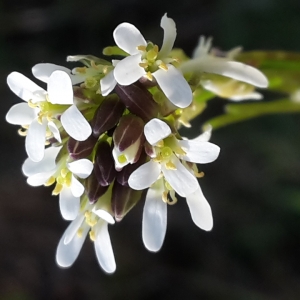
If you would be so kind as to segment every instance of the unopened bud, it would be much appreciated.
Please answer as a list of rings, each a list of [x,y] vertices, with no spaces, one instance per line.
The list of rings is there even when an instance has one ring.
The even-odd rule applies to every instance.
[[[115,178],[117,172],[115,169],[114,164],[114,160],[112,154],[112,149],[108,142],[104,141],[101,141],[98,146],[96,154],[95,159],[94,171],[99,184],[102,186],[107,186],[111,184]]]
[[[124,86],[117,84],[115,88],[115,91],[118,95],[127,108],[133,113],[140,117],[146,122],[147,122],[153,118],[157,117],[159,110],[159,105],[154,101],[151,93],[140,83],[136,81],[136,83],[126,86]]]
[[[93,171],[90,176],[86,179],[85,184],[85,190],[91,204],[92,203],[93,204],[97,202],[100,197],[107,191],[108,187],[109,186],[103,186],[99,185],[99,184],[94,171]]]
[[[75,160],[85,158],[91,154],[95,145],[98,139],[91,135],[89,138],[84,141],[78,141],[70,137],[67,144],[68,151],[70,156]]]
[[[112,191],[112,201],[111,199],[112,210],[114,214],[116,222],[117,221],[121,221],[126,214],[135,206],[145,193],[142,193],[145,191],[139,191],[131,189],[130,187],[124,186],[115,181]]]
[[[125,107],[121,100],[120,99],[116,94],[112,94],[108,96],[107,96],[96,111],[92,121],[92,125],[93,135],[98,138],[101,134],[114,127],[118,122],[124,111]]]

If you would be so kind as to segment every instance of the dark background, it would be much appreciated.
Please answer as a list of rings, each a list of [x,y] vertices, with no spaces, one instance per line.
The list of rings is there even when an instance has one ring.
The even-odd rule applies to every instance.
[[[256,119],[217,130],[213,134],[212,141],[221,147],[221,154],[217,161],[202,168],[206,175],[200,183],[213,211],[214,229],[208,233],[197,228],[191,220],[185,200],[168,209],[168,229],[164,245],[161,251],[155,254],[148,252],[143,246],[141,236],[141,222],[143,203],[139,203],[122,222],[109,227],[117,264],[117,271],[110,276],[103,273],[96,260],[92,243],[87,240],[78,259],[70,269],[60,269],[55,262],[56,245],[68,224],[60,216],[57,197],[51,197],[51,188],[33,188],[28,186],[21,172],[21,165],[26,157],[23,138],[17,135],[17,127],[6,123],[4,117],[9,108],[20,100],[6,87],[6,76],[12,71],[18,71],[33,79],[30,68],[38,62],[50,62],[67,66],[65,59],[67,55],[80,54],[91,54],[101,56],[102,48],[113,44],[112,31],[119,23],[126,21],[135,24],[146,38],[161,45],[162,31],[159,25],[162,16],[165,12],[176,21],[178,33],[176,45],[191,54],[200,34],[214,37],[214,45],[226,50],[241,44],[247,50],[258,49],[300,51],[300,2],[289,0],[221,0],[217,1],[193,0],[179,2],[158,0],[146,1],[56,0],[31,1],[11,0],[0,2],[0,59],[1,125],[0,248],[0,300],[25,299],[189,299],[264,299],[299,299],[300,289],[300,140],[299,136],[300,120],[298,115],[275,115]],[[226,101],[217,99],[211,102],[207,113],[193,121],[194,132],[190,133],[190,137],[200,132],[201,124],[209,117],[219,113]]]

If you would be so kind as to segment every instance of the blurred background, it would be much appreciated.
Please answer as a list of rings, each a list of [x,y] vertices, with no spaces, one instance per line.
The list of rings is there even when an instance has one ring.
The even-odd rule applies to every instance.
[[[17,134],[18,127],[5,123],[5,114],[12,105],[20,101],[6,86],[6,76],[13,71],[18,71],[33,79],[31,68],[35,63],[48,62],[73,67],[65,62],[66,55],[90,54],[101,56],[103,47],[114,44],[112,32],[119,23],[126,21],[136,25],[146,38],[160,45],[162,40],[162,31],[159,25],[162,16],[165,12],[176,21],[178,35],[175,46],[183,48],[190,55],[201,34],[214,37],[214,45],[226,50],[242,44],[245,50],[275,50],[300,51],[300,2],[296,0],[193,0],[178,2],[167,0],[137,1],[103,0],[1,0],[0,5],[0,88],[2,100],[0,104],[1,151],[0,190],[0,300],[55,299],[105,299],[109,300],[132,299],[234,299],[276,300],[299,299],[300,291],[300,152],[300,116],[296,114],[267,116],[213,131],[212,141],[222,148],[218,161],[201,167],[206,175],[200,183],[213,211],[214,227],[211,232],[203,232],[192,223],[185,199],[168,209],[168,227],[163,249],[154,255],[144,248],[141,237],[141,223],[143,203],[139,203],[122,222],[109,227],[117,264],[117,271],[112,276],[103,273],[96,260],[92,243],[87,239],[78,259],[70,269],[60,269],[55,262],[55,251],[59,240],[68,223],[61,218],[57,197],[51,197],[51,188],[33,188],[28,186],[21,172],[21,165],[25,159],[24,139]],[[201,126],[207,119],[220,114],[227,101],[215,98],[210,104],[206,112],[193,121],[194,132],[189,137],[199,134]],[[277,97],[268,93],[265,100]]]

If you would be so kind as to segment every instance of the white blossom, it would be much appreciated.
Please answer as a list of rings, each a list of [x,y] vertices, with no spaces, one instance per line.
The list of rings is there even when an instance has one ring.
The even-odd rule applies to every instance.
[[[151,80],[155,79],[167,98],[175,105],[182,108],[189,106],[192,101],[192,92],[187,82],[180,71],[173,66],[174,59],[168,57],[169,54],[173,47],[176,36],[176,29],[175,22],[165,14],[162,18],[161,25],[164,31],[163,44],[159,52],[158,47],[150,42],[148,44],[138,29],[133,25],[129,23],[122,23],[115,29],[113,34],[116,45],[130,55],[118,62],[114,70],[114,77],[117,82],[122,85],[129,85],[135,82],[144,76]]]

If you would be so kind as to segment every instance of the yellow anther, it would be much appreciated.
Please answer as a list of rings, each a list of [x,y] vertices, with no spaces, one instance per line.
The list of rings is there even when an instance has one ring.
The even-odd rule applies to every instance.
[[[21,125],[22,128],[27,129],[29,128],[29,125]]]
[[[62,185],[64,184],[64,178],[62,176],[58,176],[56,180],[57,182],[58,183]]]
[[[148,72],[144,75],[151,81],[153,81],[153,77],[151,72]]]
[[[194,174],[197,178],[201,178],[204,177],[205,173],[204,175],[204,172],[194,172]]]
[[[164,142],[165,141],[161,140],[157,142],[156,145],[156,146],[160,148],[164,147]]]
[[[177,199],[175,196],[170,198],[172,199],[170,201],[168,197],[167,201],[167,204],[172,205],[176,204],[177,203]]]
[[[181,155],[186,155],[187,153],[180,147],[176,147],[174,151],[176,154]]]
[[[163,62],[162,61],[159,65],[159,68],[166,71],[168,70],[168,66]]]
[[[29,107],[34,108],[36,108],[38,106],[37,103],[33,103],[32,100],[30,100],[27,102]]]
[[[64,169],[61,169],[60,173],[63,178],[65,178],[67,175],[69,171],[67,168],[62,168]]]
[[[75,70],[76,73],[85,74],[86,72],[86,67],[77,67]]]
[[[42,121],[43,115],[41,114],[40,113],[37,119],[38,123],[42,125],[43,123],[43,119]]]
[[[153,159],[154,162],[158,162],[159,163],[163,160],[161,155],[160,154],[158,155],[154,158]]]
[[[91,230],[89,233],[90,239],[93,241],[97,240],[96,239],[96,235],[94,230]]]
[[[170,161],[166,163],[166,168],[170,170],[177,170],[176,166],[174,165],[176,164],[174,164]]]
[[[88,219],[86,219],[86,223],[90,226],[92,227],[96,225],[97,223],[98,222],[94,219],[90,218]]]
[[[162,195],[162,201],[166,203],[168,203],[168,192],[166,191],[164,191]]]
[[[81,228],[80,227],[77,231],[77,235],[80,239],[82,237],[83,233],[83,229]]]
[[[158,46],[156,45],[154,45],[153,50],[154,51],[158,54],[159,50]]]
[[[52,132],[47,130],[45,136],[46,134],[46,138],[48,138],[52,136]]]
[[[65,179],[65,185],[68,187],[72,186],[71,185],[71,181],[72,183],[71,177],[70,179],[68,175]]]
[[[22,129],[24,128],[19,128],[21,129],[18,129],[18,134],[21,136],[26,136],[27,134],[27,130]]]
[[[139,66],[143,68],[147,68],[149,64],[146,62],[142,62],[144,63],[139,63]]]
[[[57,183],[53,191],[52,190],[52,195],[57,195],[62,191],[63,187],[63,185],[57,182]]]
[[[55,181],[55,177],[53,176],[51,176],[44,184],[44,186],[48,186],[52,185]]]
[[[47,139],[44,144],[45,144],[45,146],[51,145],[50,144],[50,143]]]
[[[138,46],[137,45],[137,50],[144,51],[146,51],[146,46],[142,45]]]
[[[90,211],[86,211],[84,214],[85,218],[90,218],[92,213]]]
[[[49,123],[50,122],[52,121],[52,115],[50,113],[46,115],[46,117]]]

